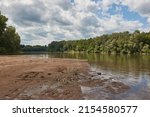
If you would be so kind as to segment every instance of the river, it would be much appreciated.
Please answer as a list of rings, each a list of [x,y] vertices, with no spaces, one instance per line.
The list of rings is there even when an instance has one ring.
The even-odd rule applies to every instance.
[[[130,89],[126,92],[120,94],[112,95],[111,94],[112,99],[140,99],[150,99],[150,56],[148,55],[107,55],[95,54],[71,53],[52,53],[48,54],[41,54],[37,55],[37,54],[31,56],[35,57],[58,58],[71,58],[87,60],[91,67],[91,71],[94,71],[101,72],[104,77],[110,79],[110,78],[115,80],[120,81],[130,86]],[[104,99],[102,98],[101,97],[100,90],[92,88],[87,90],[90,94],[92,90],[92,99]],[[110,96],[110,95],[107,94],[106,98]],[[91,99],[89,98],[87,97],[87,99]]]

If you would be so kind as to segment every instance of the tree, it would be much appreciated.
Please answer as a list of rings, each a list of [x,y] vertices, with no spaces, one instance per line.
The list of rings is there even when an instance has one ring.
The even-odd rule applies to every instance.
[[[21,46],[21,51],[26,52],[43,52],[47,51],[47,46],[45,45],[46,46],[36,45],[33,46],[29,45],[21,45],[20,48]]]
[[[146,54],[150,53],[150,46],[147,44],[145,44],[142,49],[142,52]]]
[[[0,13],[0,54],[13,53],[17,53],[19,51],[20,47],[20,37],[18,33],[16,33],[16,29],[15,28],[11,26],[7,26],[7,24],[6,24],[8,20],[8,18],[7,18]]]
[[[149,48],[150,50],[150,32],[141,32],[137,30],[135,32],[131,33],[130,33],[127,31],[123,32],[115,33],[104,35],[97,37],[93,38],[85,39],[70,41],[65,41],[65,43],[62,43],[62,41],[58,42],[56,41],[49,44],[49,50],[55,52],[60,52],[62,47],[63,47],[63,51],[71,51],[71,50],[79,52],[97,53],[120,54],[133,54],[144,53],[148,54],[150,53]]]
[[[0,36],[2,36],[2,34],[5,30],[7,25],[6,23],[8,19],[9,18],[4,17],[6,16],[1,15],[1,11],[0,14]]]

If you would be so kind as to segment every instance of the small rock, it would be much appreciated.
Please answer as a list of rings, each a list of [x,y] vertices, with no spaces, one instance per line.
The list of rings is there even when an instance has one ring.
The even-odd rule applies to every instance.
[[[51,75],[53,73],[48,73],[48,75]]]
[[[98,75],[101,75],[101,72],[97,72]]]
[[[87,79],[92,80],[92,78],[90,77]]]
[[[43,76],[41,76],[41,78],[46,78]]]

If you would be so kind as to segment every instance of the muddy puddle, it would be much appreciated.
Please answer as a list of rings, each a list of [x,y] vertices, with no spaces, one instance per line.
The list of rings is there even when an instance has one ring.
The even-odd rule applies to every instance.
[[[26,72],[18,76],[23,79],[21,80],[30,81],[34,80],[37,82],[31,85],[27,85],[14,99],[76,99],[93,100],[106,99],[120,99],[126,96],[125,93],[129,92],[132,88],[117,79],[108,77],[105,77],[105,74],[104,74],[99,71],[95,71],[92,68],[88,74],[78,73],[65,73],[66,71],[65,70],[62,74],[62,70],[57,70],[58,72],[54,74],[53,75],[51,79],[44,80],[46,79],[43,78],[49,77],[43,74],[48,74],[40,71],[38,72],[33,71],[31,72]],[[64,73],[65,75],[66,76],[64,78]],[[40,80],[40,82],[36,81]],[[45,76],[43,77],[40,76]]]

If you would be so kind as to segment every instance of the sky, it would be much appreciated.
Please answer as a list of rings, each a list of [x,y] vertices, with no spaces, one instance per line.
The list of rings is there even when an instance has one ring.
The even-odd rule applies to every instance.
[[[110,34],[114,32],[119,32],[128,31],[132,32],[136,30],[146,31],[150,31],[150,0],[0,0],[0,9],[1,13],[9,18],[8,25],[14,26],[19,34],[21,38],[21,44],[30,45],[46,45],[53,41],[82,39],[99,36],[105,34]]]

